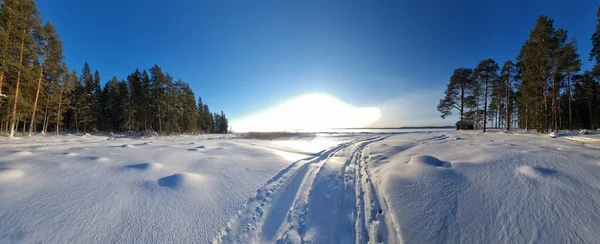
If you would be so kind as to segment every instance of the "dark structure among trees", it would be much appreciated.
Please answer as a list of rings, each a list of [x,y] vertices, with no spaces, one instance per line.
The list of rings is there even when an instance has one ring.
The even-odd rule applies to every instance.
[[[516,63],[507,60],[501,67],[492,59],[482,60],[473,71],[467,68],[456,69],[451,77],[444,97],[440,101],[437,108],[443,118],[452,114],[452,110],[456,110],[460,113],[456,129],[465,129],[469,123],[475,128],[497,128],[513,128],[534,129],[540,132],[556,131],[562,129],[600,129],[600,6],[597,13],[597,26],[592,38],[592,48],[588,59],[594,63],[592,70],[581,72],[582,63],[577,50],[577,41],[573,38],[569,38],[566,30],[554,28],[554,20],[546,16],[539,17],[516,58]]]
[[[51,131],[58,134],[62,131],[81,132],[156,132],[160,134],[195,133],[227,133],[229,125],[225,113],[211,113],[208,106],[199,98],[197,103],[195,95],[188,83],[175,79],[169,74],[163,72],[160,66],[155,65],[147,71],[134,70],[124,81],[113,77],[102,86],[102,78],[99,71],[92,72],[90,65],[86,61],[80,74],[70,70],[64,62],[63,45],[57,32],[49,22],[42,24],[40,14],[33,0],[3,0],[0,6],[0,133],[9,133],[10,137],[20,131],[31,135],[36,132],[46,133]]]

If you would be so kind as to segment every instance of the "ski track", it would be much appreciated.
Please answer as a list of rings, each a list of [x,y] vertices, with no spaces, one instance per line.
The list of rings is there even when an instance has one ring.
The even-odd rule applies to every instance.
[[[363,139],[337,145],[316,156],[294,162],[267,181],[266,185],[257,190],[256,195],[248,200],[215,239],[212,243],[402,243],[399,228],[392,217],[385,217],[389,214],[386,202],[377,192],[377,187],[373,184],[366,164],[370,157],[369,143],[385,140],[388,136],[372,136]],[[447,135],[441,135],[404,145],[403,151],[422,144],[448,139]]]

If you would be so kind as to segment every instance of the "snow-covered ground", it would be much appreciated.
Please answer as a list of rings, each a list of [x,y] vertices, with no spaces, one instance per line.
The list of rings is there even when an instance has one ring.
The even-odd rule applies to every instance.
[[[595,243],[600,237],[600,144],[584,140],[572,141],[569,137],[598,138],[599,135],[573,135],[560,132],[557,139],[544,135],[495,131],[491,133],[440,131],[417,131],[408,133],[331,133],[266,140],[248,139],[238,136],[187,136],[138,139],[91,136],[40,136],[12,139],[0,138],[0,243],[210,243],[302,243],[465,243]]]

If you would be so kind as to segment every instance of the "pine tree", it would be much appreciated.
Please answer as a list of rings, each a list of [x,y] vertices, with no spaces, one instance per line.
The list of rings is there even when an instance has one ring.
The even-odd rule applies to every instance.
[[[142,89],[141,97],[140,101],[142,117],[143,117],[143,131],[148,131],[152,127],[152,123],[150,120],[150,116],[153,112],[153,108],[151,98],[151,81],[147,71],[145,70],[141,73],[140,77]]]
[[[61,110],[57,111],[57,116],[64,118],[64,127],[68,130],[78,129],[77,113],[76,106],[78,90],[80,87],[79,79],[76,71],[74,70],[67,74],[61,86],[61,92],[64,96],[63,101],[59,101],[59,106],[64,105],[66,109],[64,116]],[[57,120],[57,134],[61,133],[60,132],[61,126],[60,120]],[[63,95],[60,96],[63,97]]]
[[[515,78],[516,74],[515,66],[513,62],[509,60],[505,62],[501,70],[500,80],[504,81],[504,86],[505,110],[506,108],[505,115],[505,126],[506,130],[510,130],[511,124],[512,105],[513,103],[511,102],[513,94],[513,85],[512,83]]]
[[[483,91],[484,108],[483,111],[483,132],[486,132],[487,122],[488,106],[487,108],[489,97],[489,86],[498,79],[498,71],[499,67],[497,63],[492,59],[487,59],[480,62],[474,71],[476,75],[476,82],[482,85]]]
[[[5,73],[9,71],[10,61],[11,58],[9,50],[13,47],[13,42],[11,42],[11,38],[15,33],[15,26],[13,25],[17,20],[16,12],[17,2],[16,0],[6,0],[1,2],[0,11],[0,118],[4,118],[5,114],[3,114],[2,106],[7,102],[7,96],[4,92],[7,90],[3,90],[5,85],[4,81]],[[0,131],[2,131],[1,127]]]
[[[205,126],[207,132],[210,133],[214,133],[214,119],[212,114],[207,104],[204,104],[204,109]]]
[[[144,107],[143,100],[143,90],[141,78],[141,73],[137,68],[134,72],[127,77],[127,80],[130,91],[131,106],[130,111],[132,115],[132,130],[140,131],[143,125],[143,111]]]
[[[452,114],[451,110],[456,109],[459,111],[460,129],[464,129],[464,117],[465,107],[467,102],[467,98],[472,92],[474,88],[472,77],[472,69],[464,68],[460,68],[455,70],[453,75],[451,77],[446,89],[444,98],[440,100],[437,109],[442,113],[441,117],[446,118],[447,116]]]
[[[35,55],[36,44],[33,31],[41,25],[41,19],[35,3],[31,0],[23,0],[21,1],[7,1],[3,2],[2,9],[7,8],[6,12],[13,11],[14,14],[6,15],[11,18],[7,21],[13,24],[11,34],[13,33],[17,36],[16,41],[11,41],[11,38],[8,38],[7,49],[10,54],[12,50],[19,55],[14,59],[8,58],[5,63],[11,68],[17,72],[15,86],[10,123],[10,137],[14,136],[18,124],[17,111],[19,104],[21,80],[30,70],[32,66],[27,65]]]
[[[562,58],[563,63],[561,65],[563,68],[564,75],[567,79],[567,83],[566,86],[567,90],[568,108],[568,112],[569,130],[573,130],[572,109],[572,88],[571,79],[574,74],[580,71],[582,63],[578,53],[577,52],[577,40],[573,39],[563,47]]]
[[[102,122],[101,112],[102,108],[100,105],[100,97],[102,92],[101,85],[101,78],[100,73],[97,69],[94,73],[93,80],[93,86],[91,90],[92,90],[92,117],[92,122],[90,126],[91,126],[93,131],[98,130],[103,121]]]
[[[518,64],[522,74],[522,94],[526,109],[527,122],[526,129],[530,124],[539,132],[543,132],[547,130],[549,122],[548,103],[548,82],[551,76],[550,67],[550,59],[552,52],[552,42],[555,31],[553,27],[553,20],[546,16],[540,16],[536,22],[534,29],[530,33],[529,39],[525,43],[522,48],[518,58]]]
[[[120,115],[114,115],[118,117],[117,131],[133,131],[133,111],[130,94],[130,90],[128,86],[127,81],[121,80],[118,84],[117,104],[117,108],[116,112],[120,112]]]
[[[206,125],[204,113],[204,105],[201,97],[199,97],[198,100],[198,109],[197,113],[198,121],[198,127],[199,131],[204,133],[208,133],[207,128],[204,126]]]
[[[156,109],[155,113],[156,119],[155,117],[157,127],[154,129],[160,134],[164,134],[163,122],[166,116],[166,109],[167,111],[165,100],[166,100],[165,83],[165,78],[164,74],[161,69],[159,65],[154,65],[150,70],[150,76],[151,86],[149,90],[152,101],[153,106],[152,107]]]
[[[41,61],[39,65],[39,75],[37,87],[36,92],[32,113],[29,130],[29,137],[33,133],[36,122],[35,118],[37,110],[37,106],[41,88],[42,90],[42,82],[45,82],[44,75],[44,63],[48,54],[48,44],[50,36],[53,34],[53,30],[52,26],[47,22],[43,29],[38,30],[38,36],[39,44],[41,47]]]
[[[592,44],[592,48],[590,52],[590,55],[589,60],[591,61],[595,61],[595,65],[600,65],[600,7],[599,5],[596,16],[597,20],[596,29],[591,38]]]

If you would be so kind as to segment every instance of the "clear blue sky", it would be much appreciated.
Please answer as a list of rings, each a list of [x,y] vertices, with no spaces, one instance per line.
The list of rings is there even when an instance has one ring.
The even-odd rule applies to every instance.
[[[412,112],[398,106],[383,112],[389,126],[411,125],[406,116],[414,116],[419,123],[454,123],[448,120],[440,122],[435,107],[453,70],[459,67],[473,67],[481,60],[492,57],[501,64],[507,60],[515,58],[539,15],[543,14],[555,18],[555,27],[567,29],[570,36],[579,40],[579,50],[587,69],[591,66],[587,59],[591,45],[590,38],[596,25],[595,13],[600,2],[593,0],[516,0],[498,1],[474,0],[402,1],[272,1],[118,0],[92,1],[70,0],[37,0],[38,6],[45,20],[50,20],[61,34],[68,65],[79,72],[87,60],[93,69],[99,69],[104,83],[113,76],[124,78],[136,68],[145,69],[157,63],[176,78],[190,83],[196,94],[201,96],[214,110],[223,110],[232,118],[243,117],[295,95],[313,92],[324,92],[356,106],[378,106],[395,101],[411,105]],[[396,108],[402,116],[392,116]]]

